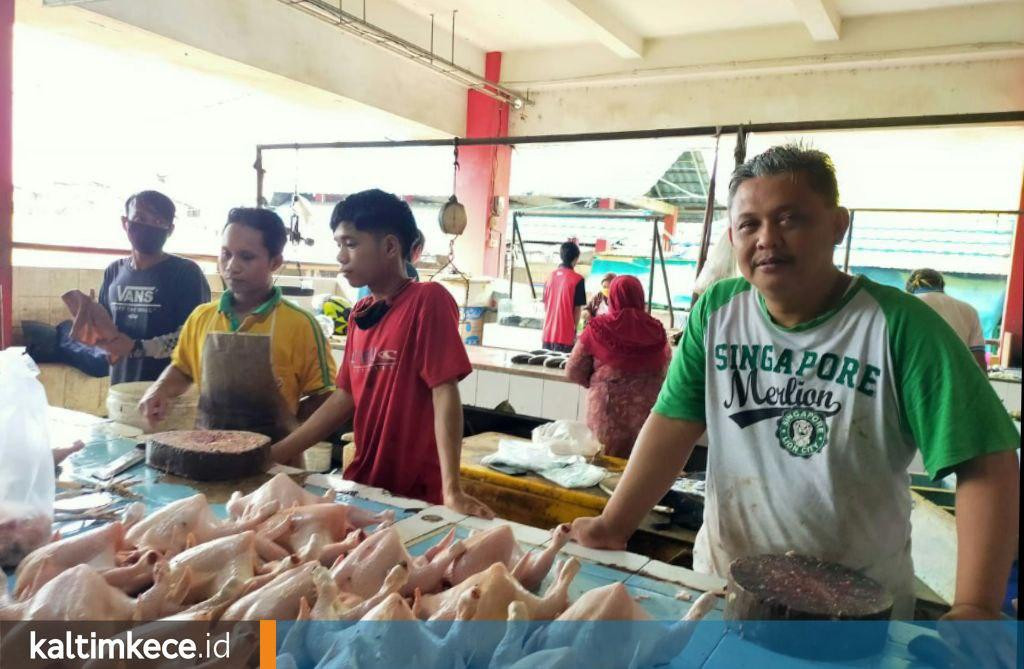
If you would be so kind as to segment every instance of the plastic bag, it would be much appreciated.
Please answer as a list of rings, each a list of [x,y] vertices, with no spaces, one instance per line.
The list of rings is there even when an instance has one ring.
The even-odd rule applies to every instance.
[[[534,444],[548,448],[555,455],[581,455],[589,459],[600,451],[601,445],[586,424],[577,421],[563,420],[558,420],[553,422],[541,425],[533,429],[531,436]]]
[[[0,352],[0,464],[0,566],[15,566],[27,554],[50,539],[55,489],[54,465],[47,428],[48,405],[44,388],[37,378],[39,369],[22,348],[9,348]]]
[[[698,295],[703,294],[712,283],[722,279],[739,276],[739,271],[729,236],[728,222],[726,222],[726,228],[717,242],[711,247],[705,264],[695,281],[693,291]]]
[[[587,488],[597,485],[607,474],[607,470],[587,463],[583,455],[554,455],[548,447],[529,442],[515,441],[501,439],[496,452],[482,458],[481,463],[487,465],[493,464],[510,466],[535,472],[541,476],[565,488]]]
[[[583,460],[577,456],[555,456],[547,447],[529,442],[500,439],[496,452],[482,458],[481,463],[486,465],[491,464],[505,465],[529,471],[539,471],[551,468],[564,467]]]

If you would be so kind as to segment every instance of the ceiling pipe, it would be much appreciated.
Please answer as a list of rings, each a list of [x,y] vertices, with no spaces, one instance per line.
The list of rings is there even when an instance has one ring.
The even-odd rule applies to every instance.
[[[452,60],[446,59],[409,41],[345,11],[339,3],[330,3],[323,0],[278,0],[283,3],[298,9],[358,38],[387,50],[446,77],[466,87],[508,104],[515,109],[521,109],[527,104],[532,104],[525,94],[489,81],[475,73],[454,63],[454,29],[452,37]]]

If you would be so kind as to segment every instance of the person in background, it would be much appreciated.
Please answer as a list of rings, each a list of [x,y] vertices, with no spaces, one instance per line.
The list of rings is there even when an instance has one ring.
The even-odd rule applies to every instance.
[[[933,478],[956,472],[956,582],[954,602],[942,621],[952,642],[958,643],[949,620],[997,619],[1019,531],[1019,435],[993,388],[951,329],[931,308],[905,292],[840,272],[832,259],[849,226],[849,212],[840,205],[835,170],[827,154],[795,145],[774,147],[735,168],[729,187],[730,236],[743,277],[713,283],[695,305],[657,401],[638,438],[625,473],[600,516],[573,521],[572,537],[590,548],[620,548],[673,483],[705,429],[709,440],[704,522],[695,541],[693,569],[725,577],[733,560],[740,557],[791,551],[843,564],[879,581],[894,597],[893,618],[912,618],[915,602],[907,467],[918,449]]]
[[[412,281],[405,268],[418,229],[408,204],[390,193],[375,189],[352,194],[336,206],[329,222],[339,249],[338,258],[342,274],[353,287],[368,286],[372,295],[359,301],[352,310],[344,355],[337,378],[337,389],[305,424],[271,448],[274,459],[287,464],[312,445],[337,431],[352,418],[356,448],[354,459],[344,470],[345,479],[390,490],[393,494],[445,505],[458,512],[489,518],[494,514],[487,506],[461,489],[460,460],[464,420],[458,382],[473,370],[458,332],[458,310],[452,295],[439,283]]]
[[[671,355],[664,325],[644,311],[644,294],[642,284],[635,276],[624,275],[614,279],[610,286],[608,312],[591,319],[573,349],[566,367],[566,373],[569,380],[589,389],[587,397],[587,424],[604,447],[604,454],[628,459],[637,436],[658,396]]]
[[[606,314],[608,311],[608,299],[611,283],[616,278],[616,274],[609,272],[601,279],[600,289],[587,304],[583,312],[582,316],[585,323],[597,316]]]
[[[419,281],[419,275],[415,265],[421,256],[425,241],[422,231],[417,228],[416,233],[416,237],[411,248],[409,259],[405,261],[405,268],[406,276],[414,281]],[[363,286],[358,289],[357,294],[359,300],[370,296],[371,292],[369,286]]]
[[[120,333],[117,338],[98,343],[98,347],[117,358],[110,368],[111,384],[156,380],[168,366],[183,325],[194,308],[210,299],[210,287],[196,262],[163,252],[164,243],[174,230],[175,206],[167,195],[147,189],[127,198],[121,222],[132,248],[131,256],[114,261],[105,270],[97,301],[107,310]]]
[[[969,349],[981,368],[987,371],[987,363],[985,353],[985,342],[978,312],[970,304],[947,295],[944,291],[945,285],[943,275],[936,270],[924,268],[913,271],[906,284],[907,292],[917,296],[940,315]]]
[[[138,406],[153,428],[165,417],[172,399],[181,395],[195,382],[200,394],[197,421],[198,428],[246,430],[281,439],[295,427],[297,420],[312,413],[334,388],[335,364],[322,329],[311,313],[282,297],[280,288],[274,287],[274,274],[282,265],[287,235],[283,220],[269,209],[239,207],[229,211],[223,232],[218,267],[228,289],[220,298],[196,308],[185,323],[169,367],[149,389]]]
[[[583,276],[575,272],[574,268],[580,256],[580,250],[576,242],[568,241],[561,245],[560,252],[561,264],[550,276],[545,286],[543,298],[546,311],[542,337],[543,348],[548,350],[567,353],[571,351],[576,340],[576,332],[583,307],[587,303]]]

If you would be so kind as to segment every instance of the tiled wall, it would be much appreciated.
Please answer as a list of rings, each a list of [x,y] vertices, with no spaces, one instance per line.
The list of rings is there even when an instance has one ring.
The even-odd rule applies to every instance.
[[[69,313],[60,296],[69,290],[78,289],[88,293],[90,289],[98,290],[103,274],[103,270],[14,267],[12,307],[13,317],[13,340],[15,345],[23,345],[21,322],[26,319],[55,325],[69,318]],[[105,402],[110,379],[91,377],[73,368],[60,364],[41,364],[39,379],[45,388],[48,401],[51,405],[106,416]]]
[[[61,294],[76,288],[88,294],[90,290],[99,291],[104,271],[100,269],[82,269],[15,266],[13,270],[13,344],[24,345],[21,323],[24,319],[55,325],[71,317],[61,298]],[[42,364],[39,378],[45,387],[49,404],[105,416],[107,411],[105,406],[110,378],[94,378],[66,365]],[[217,274],[206,274],[214,299],[221,294],[222,282]],[[317,279],[314,284],[315,291],[328,292],[335,288],[334,279]],[[309,298],[291,298],[308,307]],[[297,283],[297,280],[284,279],[281,283]]]

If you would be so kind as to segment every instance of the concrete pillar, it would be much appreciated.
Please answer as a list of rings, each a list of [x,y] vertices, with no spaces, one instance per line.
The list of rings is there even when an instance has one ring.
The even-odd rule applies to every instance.
[[[12,162],[12,50],[14,14],[14,0],[0,0],[0,300],[2,307],[0,314],[0,349],[11,345],[12,329],[12,290],[13,274],[12,267],[13,185]]]
[[[467,146],[459,148],[460,170],[457,179],[456,194],[467,210],[468,222],[467,229],[456,244],[456,263],[460,269],[476,275],[501,276],[504,242],[507,219],[511,150],[510,146]],[[509,105],[472,90],[468,93],[465,137],[508,137]],[[488,52],[485,59],[485,77],[490,81],[500,81],[502,53]],[[496,198],[501,198],[501,210],[495,211]]]

